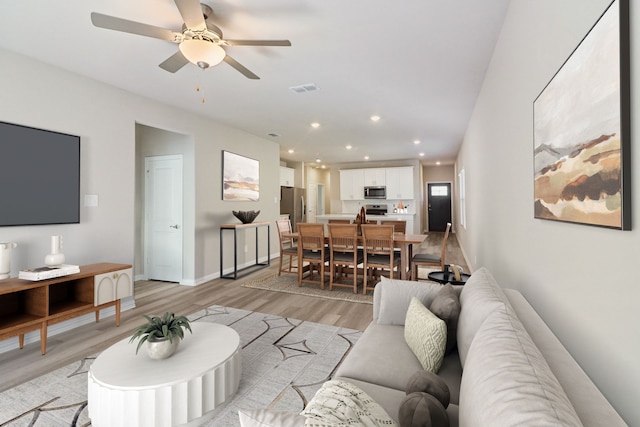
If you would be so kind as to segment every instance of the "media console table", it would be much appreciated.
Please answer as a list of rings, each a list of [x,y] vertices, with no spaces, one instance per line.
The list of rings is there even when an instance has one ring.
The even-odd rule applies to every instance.
[[[44,356],[46,352],[48,325],[57,323],[95,311],[96,322],[98,322],[100,309],[115,306],[116,327],[120,325],[120,316],[121,298],[133,295],[132,266],[127,264],[99,263],[80,267],[80,273],[38,281],[31,281],[14,278],[0,280],[0,340],[15,336],[19,336],[19,347],[24,348],[24,333],[40,329],[41,352]]]
[[[238,279],[238,272],[250,268],[263,268],[270,265],[270,223],[265,221],[266,222],[256,222],[245,224],[222,224],[220,227],[220,270],[221,278],[230,279]],[[238,269],[238,263],[237,230],[252,228],[255,228],[255,263],[245,267]],[[234,265],[233,273],[224,274],[223,252],[224,254],[223,233],[226,230],[233,230],[234,258]],[[259,262],[259,248],[258,229],[262,227],[266,227],[267,235],[267,260],[264,264]]]

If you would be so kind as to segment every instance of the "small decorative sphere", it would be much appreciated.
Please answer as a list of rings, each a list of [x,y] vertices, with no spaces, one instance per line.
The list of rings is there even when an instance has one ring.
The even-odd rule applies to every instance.
[[[259,214],[260,210],[256,211],[253,210],[249,211],[232,211],[233,215],[240,220],[243,224],[247,224],[252,223]]]

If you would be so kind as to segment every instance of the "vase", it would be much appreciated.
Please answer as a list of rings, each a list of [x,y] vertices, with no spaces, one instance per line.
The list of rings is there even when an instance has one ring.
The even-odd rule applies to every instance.
[[[51,236],[51,253],[45,256],[45,265],[52,267],[58,267],[65,263],[65,255],[60,252],[62,237],[58,235],[55,236]]]
[[[157,339],[151,340],[147,340],[146,344],[146,348],[149,358],[157,360],[165,359],[173,355],[177,348],[180,341],[179,337],[174,337],[172,342],[167,338]]]
[[[11,267],[11,257],[12,249],[16,247],[18,243],[0,243],[0,279],[5,279],[10,277]]]

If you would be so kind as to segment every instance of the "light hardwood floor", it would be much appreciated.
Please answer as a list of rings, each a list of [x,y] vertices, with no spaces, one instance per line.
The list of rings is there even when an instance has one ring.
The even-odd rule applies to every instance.
[[[39,342],[26,345],[24,349],[0,354],[0,391],[6,390],[31,379],[64,366],[83,357],[102,351],[114,343],[129,336],[132,329],[142,323],[142,314],[162,314],[165,310],[187,315],[213,305],[220,305],[314,322],[328,324],[360,330],[364,330],[372,318],[372,305],[246,288],[241,286],[243,282],[270,276],[277,272],[278,260],[274,259],[269,266],[238,280],[216,279],[195,287],[182,286],[174,283],[151,281],[140,281],[135,284],[135,308],[122,313],[120,327],[115,327],[114,316],[47,338],[47,355],[41,355]],[[443,233],[429,233],[427,240],[414,249],[415,253],[439,253]],[[461,265],[468,270],[455,236],[450,236],[446,258],[447,262]]]

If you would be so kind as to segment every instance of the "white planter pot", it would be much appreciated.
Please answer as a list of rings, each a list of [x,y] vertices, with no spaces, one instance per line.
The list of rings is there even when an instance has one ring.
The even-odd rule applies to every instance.
[[[171,356],[176,350],[180,341],[179,337],[175,337],[172,342],[167,338],[164,339],[151,341],[152,340],[147,340],[146,344],[146,348],[149,358],[154,359],[165,359]]]

